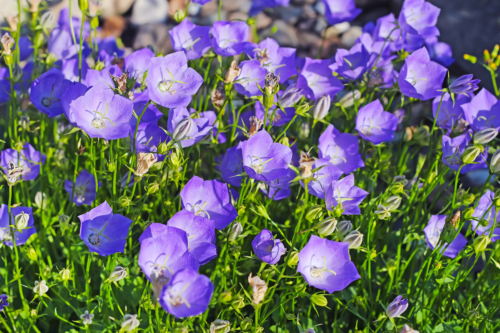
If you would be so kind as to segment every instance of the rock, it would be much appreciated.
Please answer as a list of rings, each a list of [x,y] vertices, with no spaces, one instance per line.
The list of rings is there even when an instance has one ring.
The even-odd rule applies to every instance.
[[[303,13],[302,8],[298,7],[279,7],[279,10],[276,10],[276,7],[272,12],[272,17],[276,19],[279,19],[290,25],[295,25],[298,21],[302,14]]]
[[[341,40],[344,47],[349,49],[350,48],[354,45],[357,39],[361,36],[362,32],[362,28],[357,26],[352,26],[349,30],[342,34]]]
[[[269,26],[272,22],[272,19],[268,16],[262,12],[260,12],[256,17],[256,21],[257,29],[260,30],[269,27]]]
[[[171,24],[168,25],[164,24],[152,23],[154,24],[145,24],[140,26],[133,45],[133,49],[138,49],[146,47],[150,45],[154,46],[156,52],[161,52],[164,54],[168,54],[173,52],[173,50],[168,32],[175,25]]]
[[[229,21],[233,21],[237,20],[246,21],[248,18],[248,14],[240,12],[233,12],[228,15],[228,19]]]
[[[102,17],[106,18],[109,17],[114,16],[121,15],[128,11],[134,2],[136,0],[103,0],[102,3]],[[74,1],[72,5],[74,6]],[[72,7],[75,8],[79,8],[77,7]]]
[[[111,36],[120,37],[124,29],[125,29],[126,23],[125,19],[121,16],[114,15],[106,18],[104,22],[103,28],[104,36]]]
[[[223,1],[222,4],[222,10],[229,13],[237,11],[241,12],[248,13],[251,7],[252,3],[252,1],[248,0],[231,0],[227,1]],[[217,2],[215,1],[210,1],[215,3]]]
[[[322,38],[319,36],[313,33],[302,31],[298,31],[298,36],[300,47],[308,48],[313,49],[319,50],[320,46],[321,46]]]
[[[173,17],[178,10],[183,11],[183,13],[186,9],[186,4],[187,4],[185,0],[169,0],[169,3],[168,14],[171,16],[169,17]],[[158,0],[161,1],[166,1],[164,0]],[[148,1],[150,0],[145,0]]]
[[[275,39],[281,46],[294,47],[298,47],[299,43],[297,31],[294,27],[281,20],[276,20],[272,26],[264,30],[260,35],[261,39],[268,37]],[[276,32],[273,31],[276,29]]]
[[[165,0],[136,0],[136,1],[133,7],[131,21],[134,24],[138,25],[147,24],[162,23],[166,21],[169,10],[169,3]]]

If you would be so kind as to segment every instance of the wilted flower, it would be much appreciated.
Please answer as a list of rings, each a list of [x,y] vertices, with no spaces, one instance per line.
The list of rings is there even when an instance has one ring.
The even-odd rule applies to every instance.
[[[170,281],[163,289],[159,298],[159,302],[163,309],[177,318],[182,318],[196,316],[201,314],[206,311],[210,302],[213,293],[214,287],[209,278],[203,275],[198,274],[195,270],[187,268],[179,271],[174,274]]]
[[[122,321],[121,326],[122,330],[127,331],[125,332],[130,332],[134,330],[140,325],[140,321],[137,318],[137,314],[132,315],[130,314],[125,314]]]
[[[331,293],[345,289],[351,282],[359,279],[360,277],[353,262],[350,260],[348,243],[331,241],[312,235],[309,241],[299,254],[299,263],[297,269],[303,276],[306,281],[312,286]]]
[[[0,297],[0,312],[2,312],[4,308],[9,306],[8,300],[8,296],[5,294],[1,294]]]
[[[73,182],[69,180],[66,180],[65,185],[65,189],[73,199],[72,201],[78,206],[85,205],[91,205],[96,197],[96,184],[94,175],[83,169],[77,177],[73,188]],[[100,181],[97,182],[98,188],[103,185],[102,184]]]
[[[331,124],[329,124],[325,131],[321,135],[319,139],[319,159],[329,158],[330,162],[340,169],[344,174],[348,174],[364,166],[364,163],[359,152],[359,146],[358,137],[349,133],[341,133]]]
[[[219,109],[223,106],[225,98],[224,93],[225,92],[221,89],[217,89],[217,88],[213,90],[211,94],[211,101],[214,106],[218,109]]]
[[[377,204],[377,208],[374,212],[378,217],[378,218],[383,220],[388,219],[391,215],[391,210],[387,207],[383,205],[379,204],[378,206]]]
[[[354,185],[354,176],[352,174],[338,181],[334,181],[327,187],[325,195],[325,202],[328,210],[334,210],[338,207],[342,212],[342,214],[349,215],[360,215],[360,210],[359,205],[369,193]]]
[[[394,299],[394,301],[389,304],[386,309],[386,313],[387,317],[392,318],[398,317],[402,315],[406,310],[408,307],[408,300],[406,299],[402,299],[402,298],[401,294]]]
[[[445,215],[432,215],[427,225],[424,229],[425,234],[428,247],[433,250],[438,246],[446,222],[447,216]],[[448,243],[444,243],[441,251],[444,256],[451,258],[455,258],[458,253],[464,248],[467,243],[467,241],[464,236],[459,232],[458,235],[448,246]]]
[[[412,329],[409,325],[405,324],[404,323],[403,327],[399,333],[419,333],[419,331]]]
[[[464,75],[454,81],[450,84],[448,90],[449,88],[450,93],[463,94],[468,94],[473,92],[478,89],[478,85],[480,81],[481,80],[477,79],[473,80],[473,75],[471,74],[467,74],[469,75]]]
[[[0,207],[0,242],[10,247],[14,246],[13,237],[11,233],[11,225],[17,226],[19,222],[19,227],[13,230],[15,238],[15,245],[18,246],[25,244],[28,239],[34,234],[36,233],[36,229],[34,225],[34,220],[31,207],[11,207],[11,215],[9,218],[9,209],[7,205],[3,204]],[[22,229],[18,228],[23,227]]]
[[[241,73],[241,69],[236,61],[237,60],[233,60],[226,74],[224,83],[232,83]]]
[[[35,281],[35,285],[33,289],[34,293],[40,296],[42,296],[48,292],[49,288],[47,285],[45,280],[41,280],[43,281]]]
[[[252,291],[253,303],[255,304],[259,304],[264,300],[267,289],[268,288],[266,282],[259,277],[257,276],[252,277],[252,273],[248,276],[248,280],[250,287],[251,285]]]
[[[80,237],[88,247],[90,252],[95,252],[102,256],[106,256],[120,252],[124,252],[126,240],[132,220],[129,219],[119,214],[113,214],[112,209],[106,201],[83,215],[78,216],[81,222]]]
[[[12,46],[15,44],[15,40],[8,34],[10,33],[5,32],[5,33],[0,40],[0,42],[2,45],[2,53],[5,55],[10,55],[12,51],[11,50]]]
[[[22,232],[28,225],[28,223],[30,219],[30,215],[25,213],[23,210],[20,214],[16,215],[14,219],[15,221],[15,225],[17,230]]]
[[[86,325],[91,325],[92,323],[93,317],[94,319],[94,314],[88,312],[90,311],[86,310],[85,309],[85,313],[80,316],[81,319],[83,324]]]
[[[358,112],[356,120],[356,128],[362,138],[371,142],[376,145],[393,139],[396,128],[398,123],[398,119],[395,115],[385,111],[383,106],[379,100],[375,100],[361,108]]]
[[[263,261],[271,265],[275,265],[279,261],[281,257],[286,251],[282,243],[279,239],[275,239],[270,231],[264,228],[254,239],[252,242],[252,246],[255,253],[258,258]]]

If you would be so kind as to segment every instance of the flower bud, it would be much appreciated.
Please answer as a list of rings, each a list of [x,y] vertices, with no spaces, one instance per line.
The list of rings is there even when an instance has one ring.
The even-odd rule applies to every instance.
[[[395,176],[393,179],[393,183],[397,184],[398,183],[403,184],[401,185],[406,186],[408,183],[408,181],[404,175],[398,175],[400,176]]]
[[[37,192],[35,196],[35,207],[42,209],[48,208],[47,207],[47,198],[46,194],[41,192]]]
[[[64,269],[59,272],[59,274],[60,276],[63,281],[67,281],[70,280],[71,276],[71,271],[67,268]]]
[[[305,291],[307,286],[306,284],[297,284],[293,286],[294,290],[296,293],[300,293]]]
[[[318,294],[315,294],[311,296],[311,302],[315,305],[322,307],[326,307],[328,304],[327,298],[322,295]]]
[[[492,173],[499,173],[500,171],[500,149],[498,149],[492,156],[490,163],[490,169]]]
[[[325,95],[318,99],[312,110],[312,115],[315,120],[321,120],[325,118],[325,117],[328,113],[330,109],[331,103],[331,98],[329,95]]]
[[[338,105],[344,108],[347,108],[353,106],[355,100],[359,102],[361,95],[360,91],[358,90],[353,90],[355,91],[350,91],[348,92],[339,100]]]
[[[402,199],[401,197],[396,195],[393,195],[389,197],[384,201],[384,205],[390,212],[394,211],[398,209],[401,203]]]
[[[59,221],[59,223],[63,224],[67,224],[69,222],[70,218],[69,216],[63,214],[61,215],[60,215],[58,219]]]
[[[187,117],[187,118],[182,119],[177,125],[173,133],[172,134],[172,138],[175,142],[179,142],[184,140],[188,137],[192,130],[195,125],[194,122],[191,117]]]
[[[467,319],[470,321],[474,321],[478,320],[480,316],[478,311],[476,310],[478,309],[472,309],[467,312]]]
[[[137,318],[137,314],[132,315],[130,314],[125,314],[123,318],[123,320],[121,324],[121,329],[126,332],[130,332],[134,330],[140,325],[140,321]]]
[[[222,319],[217,319],[211,324],[210,329],[210,333],[226,333],[230,332],[231,326],[230,328],[231,325],[229,321],[221,320]]]
[[[109,172],[114,172],[116,169],[116,163],[114,162],[110,162],[107,164],[107,168]]]
[[[316,226],[319,235],[324,236],[328,236],[332,234],[336,229],[337,225],[337,219],[333,217],[329,217],[319,222]]]
[[[243,308],[245,305],[245,300],[243,296],[239,295],[238,295],[232,299],[231,303],[232,307],[236,308],[237,309]]]
[[[296,108],[296,114],[300,115],[304,115],[305,113],[309,111],[310,107],[308,103],[304,103],[300,105]]]
[[[473,216],[475,209],[472,207],[468,207],[470,208],[466,208],[463,212],[463,215],[465,220],[470,220],[474,217]]]
[[[178,23],[182,22],[186,16],[186,15],[185,11],[179,9],[175,12],[174,16],[174,20]]]
[[[388,219],[391,215],[390,210],[389,210],[383,205],[378,205],[376,210],[374,212],[378,217],[378,218],[383,220]]]
[[[320,219],[323,214],[323,207],[318,205],[316,205],[312,207],[311,208],[306,214],[306,219],[311,222],[315,220],[316,219]]]
[[[404,323],[402,330],[398,333],[420,333],[416,330],[412,329],[409,325],[405,324]]]
[[[223,106],[225,98],[224,93],[225,92],[221,89],[214,89],[212,92],[211,97],[211,101],[214,106],[218,109],[219,109]]]
[[[84,13],[85,13],[88,8],[88,0],[78,0],[79,7],[83,14]]]
[[[297,319],[297,316],[293,315],[295,314],[290,313],[286,313],[285,316],[287,320],[292,320],[292,321]]]
[[[2,52],[4,56],[10,55],[12,52],[11,47],[15,44],[15,40],[6,32],[0,40],[1,45],[2,43],[3,52]]]
[[[128,196],[124,195],[118,199],[118,204],[119,202],[120,206],[126,208],[132,205],[132,201]]]
[[[265,207],[261,204],[257,204],[259,205],[254,206],[253,212],[260,216],[261,216],[269,220],[270,220],[270,218],[267,212]]]
[[[125,268],[120,266],[116,266],[111,273],[108,279],[110,283],[111,282],[117,282],[127,277],[127,272]]]
[[[497,137],[498,133],[498,130],[494,128],[485,128],[475,133],[473,139],[475,144],[483,145],[488,143]]]
[[[29,220],[29,214],[27,214],[23,212],[21,212],[21,213],[15,216],[15,225],[18,231],[22,231],[23,230],[27,227]]]
[[[46,285],[46,281],[44,280],[40,281],[42,282],[36,281],[35,280],[35,285],[33,289],[34,293],[35,293],[40,296],[43,296],[49,289],[50,288]]]
[[[31,309],[30,312],[30,316],[33,318],[37,317],[37,310],[35,309]]]
[[[402,298],[401,294],[394,299],[394,301],[389,304],[386,309],[386,313],[387,317],[392,318],[398,317],[402,315],[406,310],[408,307],[408,300],[406,299],[402,299]]]
[[[51,11],[47,11],[41,16],[39,25],[43,28],[41,29],[50,29],[54,27],[56,22],[56,18],[54,13]]]
[[[289,260],[288,258],[287,264],[289,267],[293,267],[297,265],[299,261],[299,253],[297,251],[293,251],[290,255]]]
[[[162,155],[166,154],[168,150],[168,146],[167,143],[163,142],[161,142],[157,147],[157,153]]]
[[[485,235],[482,235],[473,240],[473,247],[476,253],[479,253],[484,251],[491,242],[491,240],[489,236]]]
[[[239,68],[237,63],[236,60],[233,60],[226,74],[225,79],[225,83],[231,83],[239,76],[241,72],[241,68]]]
[[[219,298],[219,302],[222,303],[229,303],[232,299],[232,295],[231,291],[226,291],[221,293],[220,292]]]
[[[353,227],[351,222],[347,220],[343,220],[338,223],[337,228],[338,232],[342,235],[346,235],[351,232],[351,231]]]
[[[298,88],[295,84],[292,84],[279,96],[278,100],[278,104],[282,107],[284,108],[291,107],[296,103],[302,98],[302,88]]]
[[[346,236],[345,237],[343,241],[349,243],[349,249],[356,249],[360,247],[362,243],[363,239],[363,234],[356,230],[355,230],[351,232]]]
[[[257,276],[252,277],[252,272],[248,277],[248,282],[252,289],[253,303],[255,304],[259,304],[263,301],[268,288],[266,282],[259,277]]]
[[[27,250],[26,254],[28,257],[30,259],[34,261],[38,260],[37,259],[37,254],[35,250],[31,247],[30,246],[28,250]]]
[[[253,324],[252,319],[251,319],[247,317],[242,320],[240,324],[240,328],[245,331],[247,331],[251,329]]]
[[[471,193],[468,193],[463,196],[462,201],[465,206],[471,205],[475,200],[475,195]]]
[[[243,231],[243,227],[242,227],[241,223],[237,222],[233,225],[233,227],[229,235],[229,239],[230,241],[234,241],[240,236]]]
[[[151,195],[157,192],[158,192],[159,188],[159,184],[157,182],[153,182],[153,183],[148,184],[146,188],[146,191],[148,195]]]
[[[477,146],[468,146],[464,151],[463,155],[462,160],[464,164],[469,164],[473,163],[483,150],[481,148]]]
[[[299,133],[299,138],[304,139],[308,138],[310,134],[310,127],[309,123],[305,122],[304,121],[301,125]]]

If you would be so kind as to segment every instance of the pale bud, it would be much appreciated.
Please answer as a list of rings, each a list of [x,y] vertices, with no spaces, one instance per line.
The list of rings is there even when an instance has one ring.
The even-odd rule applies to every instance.
[[[311,207],[309,211],[306,214],[306,220],[311,221],[311,222],[322,217],[323,213],[323,207],[319,205],[314,205],[316,206]]]
[[[35,285],[33,289],[34,293],[38,294],[39,296],[43,296],[49,289],[50,288],[46,285],[46,281],[44,280],[40,281],[42,282],[36,281],[35,280]]]
[[[268,288],[266,282],[259,277],[258,276],[252,277],[252,272],[248,277],[248,281],[252,289],[253,301],[254,304],[259,304],[263,301]]]
[[[40,21],[40,25],[42,28],[43,29],[50,29],[54,27],[56,23],[56,19],[55,14],[51,11],[47,11],[41,16]]]
[[[317,224],[316,229],[317,227],[318,234],[324,236],[328,236],[332,234],[336,229],[337,224],[337,220],[333,217],[328,217]]]
[[[316,305],[322,307],[326,307],[328,304],[327,298],[322,295],[318,294],[315,294],[311,296],[311,302]]]
[[[349,242],[349,249],[356,249],[360,247],[362,243],[363,239],[363,234],[356,230],[354,230],[346,236],[345,235],[344,242]]]
[[[241,321],[240,326],[242,330],[246,330],[247,331],[251,329],[253,323],[252,319],[248,318],[245,318]]]
[[[324,95],[317,101],[315,105],[312,109],[312,115],[315,120],[323,120],[329,111],[331,104],[331,97],[328,95]]]
[[[293,267],[297,265],[299,261],[299,253],[297,251],[293,251],[290,255],[289,260],[288,258],[287,264],[288,266]]]
[[[463,155],[462,160],[464,164],[469,164],[473,163],[480,154],[484,148],[476,146],[468,146],[464,151]]]
[[[377,205],[377,210],[374,211],[374,212],[378,217],[378,218],[383,220],[388,219],[391,215],[391,213],[389,209],[383,205]]]
[[[284,108],[291,107],[296,103],[302,98],[302,88],[298,88],[295,84],[291,84],[279,97],[278,100],[278,104],[282,107]]]
[[[166,154],[168,150],[168,146],[165,142],[161,142],[158,146],[157,149],[157,153],[162,155]]]
[[[30,315],[33,319],[34,318],[37,316],[37,310],[35,309],[31,309],[30,311]]]
[[[37,254],[35,250],[31,247],[30,246],[28,250],[27,250],[26,254],[28,257],[30,259],[34,261],[38,260],[37,259]]]
[[[479,253],[484,251],[491,242],[491,241],[490,237],[486,235],[484,235],[477,237],[473,242],[473,246],[476,253]]]
[[[299,133],[299,138],[304,139],[308,138],[310,134],[310,126],[308,122],[303,122],[302,124],[301,122],[301,127]]]
[[[153,182],[153,183],[148,184],[146,188],[146,191],[148,195],[154,194],[154,193],[158,192],[159,188],[159,184],[157,182]]]
[[[404,175],[398,175],[393,178],[393,182],[395,183],[399,183],[403,185],[404,186],[406,186],[408,183],[408,181]]]
[[[241,72],[241,68],[239,68],[237,63],[236,60],[233,60],[226,74],[225,79],[225,83],[231,83],[239,76]]]
[[[391,195],[393,196],[389,196],[384,202],[384,206],[390,211],[394,211],[398,209],[401,203],[402,199],[401,197],[396,195]]]
[[[351,231],[353,227],[351,222],[347,220],[343,220],[338,223],[337,228],[338,232],[342,235],[346,235],[347,234]]]
[[[127,277],[127,272],[125,268],[120,266],[116,266],[111,273],[109,277],[109,281],[112,282],[116,282],[121,280]]]
[[[63,214],[59,216],[58,219],[61,224],[67,224],[69,222],[70,218],[69,216]]]
[[[220,319],[216,319],[215,321],[211,323],[210,329],[210,333],[226,333],[230,332],[231,326],[230,328],[231,325],[229,321],[222,320]]]
[[[405,324],[404,323],[402,330],[398,333],[419,333],[419,331],[412,329],[409,325]]]
[[[21,212],[21,213],[15,216],[15,223],[17,230],[21,231],[23,230],[27,227],[29,220],[30,215],[23,212]]]
[[[353,90],[355,91],[350,91],[348,92],[339,100],[338,105],[344,108],[347,108],[353,106],[355,101],[357,101],[359,102],[361,95],[360,91],[358,90]]]
[[[185,11],[179,9],[175,12],[174,16],[174,20],[178,23],[182,22],[186,16],[186,15]]]
[[[172,138],[175,142],[179,142],[184,140],[188,137],[192,130],[195,125],[193,120],[189,117],[187,117],[180,121],[177,125],[173,133],[172,134]]]
[[[497,137],[498,133],[498,130],[494,128],[485,128],[475,133],[473,138],[475,144],[483,145],[488,143]]]
[[[41,209],[45,209],[47,206],[47,198],[46,194],[41,192],[37,192],[35,196],[35,206]]]
[[[490,169],[492,173],[499,173],[500,171],[500,149],[498,149],[493,155],[490,162]]]
[[[60,276],[63,281],[67,281],[70,280],[71,276],[71,271],[67,268],[64,269],[59,272],[59,274]]]
[[[121,327],[123,331],[130,332],[134,330],[140,325],[140,321],[137,318],[137,314],[132,315],[130,314],[125,314],[123,318],[123,320],[121,324]]]
[[[230,241],[234,241],[240,236],[243,231],[243,227],[242,227],[241,223],[237,222],[233,225],[233,227],[229,235],[229,239]]]
[[[238,295],[234,297],[231,302],[232,307],[236,308],[237,309],[243,308],[245,305],[245,300],[243,296],[239,295]]]

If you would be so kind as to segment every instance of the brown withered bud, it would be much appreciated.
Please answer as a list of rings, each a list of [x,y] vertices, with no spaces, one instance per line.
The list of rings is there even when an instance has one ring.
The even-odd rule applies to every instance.
[[[301,170],[301,176],[305,178],[310,178],[312,175],[312,168],[315,162],[316,162],[316,158],[312,157],[310,157],[308,153],[301,150],[300,155],[299,166]]]
[[[134,93],[131,91],[128,92],[128,97],[130,100],[134,100],[135,96],[134,98]]]
[[[39,6],[39,5],[41,2],[41,0],[28,0],[28,1],[30,4],[30,12],[34,13],[38,12]]]
[[[260,119],[254,116],[251,116],[249,120],[250,124],[250,128],[248,134],[249,137],[251,137],[257,133],[263,125],[263,120]]]
[[[252,277],[252,272],[248,277],[248,281],[250,285],[252,288],[252,293],[253,303],[255,304],[259,304],[263,301],[268,288],[266,282],[259,277],[258,276]]]
[[[84,147],[86,146],[81,146],[81,147],[78,151],[78,155],[82,155],[86,148]]]
[[[135,171],[135,175],[139,177],[141,177],[148,172],[150,167],[157,161],[157,158],[155,154],[151,153],[138,153],[137,156],[137,170]]]
[[[267,48],[263,48],[265,49],[261,49],[257,50],[256,57],[262,65],[268,62],[269,60],[268,52]]]
[[[119,68],[123,70],[124,66],[124,60],[123,58],[115,57],[111,62],[112,65],[118,65]]]
[[[219,109],[223,106],[225,97],[224,94],[223,90],[217,88],[212,91],[211,97],[211,101],[214,106],[218,109]]]
[[[230,67],[227,72],[225,78],[225,83],[231,83],[239,76],[241,72],[241,68],[239,68],[237,63],[236,60],[233,60]]]
[[[15,44],[15,40],[7,33],[6,32],[0,40],[1,45],[2,43],[3,53],[3,54],[7,55],[11,54],[11,47]]]
[[[17,31],[17,27],[18,21],[19,20],[18,16],[8,16],[10,17],[6,17],[6,21],[8,22],[10,29],[12,32],[16,32]]]
[[[266,75],[265,80],[265,88],[268,94],[271,95],[272,95],[275,87],[279,82],[279,78],[272,72],[268,72]]]
[[[127,75],[128,74],[124,73],[120,75],[122,76],[112,76],[113,80],[117,83],[118,89],[122,92],[120,93],[125,93],[127,89]]]

